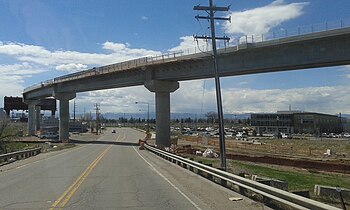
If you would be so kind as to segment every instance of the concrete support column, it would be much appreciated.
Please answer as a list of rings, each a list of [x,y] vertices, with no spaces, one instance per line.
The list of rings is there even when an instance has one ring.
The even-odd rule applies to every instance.
[[[41,118],[41,107],[40,105],[36,105],[35,108],[35,129],[36,131],[40,130]]]
[[[28,106],[28,135],[30,136],[34,136],[36,131],[36,105],[40,103],[40,100],[26,100],[24,101]]]
[[[76,94],[74,93],[56,93],[55,92],[54,97],[59,100],[59,140],[62,141],[68,141],[69,139],[69,118],[70,120],[69,111],[69,100],[70,100],[76,97]]]
[[[152,80],[150,81],[146,81],[144,84],[147,89],[152,92],[155,92],[156,110],[156,142],[157,146],[161,147],[165,146],[166,147],[170,147],[170,93],[173,92],[179,88],[179,83],[174,81],[162,81]]]
[[[55,111],[57,110],[51,110],[51,116],[54,117],[55,117]]]

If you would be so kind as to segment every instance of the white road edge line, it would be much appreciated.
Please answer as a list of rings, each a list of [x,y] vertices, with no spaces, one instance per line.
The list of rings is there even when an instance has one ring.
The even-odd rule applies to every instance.
[[[136,150],[134,146],[133,148],[138,155],[151,167],[154,171],[166,181],[176,190],[185,198],[198,210],[201,210],[201,208],[184,193],[170,181],[150,163],[143,157],[141,155],[137,150],[137,148]]]

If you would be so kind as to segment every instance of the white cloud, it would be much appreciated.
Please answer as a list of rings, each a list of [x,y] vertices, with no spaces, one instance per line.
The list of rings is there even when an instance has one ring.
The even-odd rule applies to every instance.
[[[80,93],[77,98],[80,107],[84,106],[85,107],[92,107],[93,104],[99,103],[101,106],[101,112],[121,112],[119,113],[127,112],[125,113],[132,112],[136,112],[140,109],[140,105],[135,104],[136,101],[143,101],[153,103],[154,99],[154,95],[145,88],[143,87],[127,87],[129,88],[124,88],[104,90],[90,92],[84,93]],[[153,112],[154,107],[150,107],[151,111]]]
[[[136,49],[130,48],[130,44],[128,43],[124,44],[120,43],[118,43],[108,42],[108,41],[103,44],[103,49],[109,50],[113,52],[113,55],[119,56],[124,58],[124,62],[127,59],[138,58],[148,56],[153,56],[161,54],[161,52],[157,51],[150,50],[144,49]]]
[[[105,49],[112,51],[111,53],[107,54],[89,53],[85,53],[74,51],[67,51],[59,50],[51,51],[44,48],[40,46],[28,45],[20,43],[14,43],[0,44],[0,54],[7,55],[12,57],[22,62],[34,63],[40,65],[48,66],[54,69],[57,66],[71,64],[80,64],[85,65],[100,66],[115,63],[147,56],[151,56],[156,55],[161,53],[157,51],[148,50],[144,49],[132,48],[127,44],[123,44],[110,42],[106,42],[101,46]]]
[[[209,39],[208,43],[206,40],[202,39],[195,40],[193,36],[184,36],[179,38],[181,41],[179,45],[168,50],[170,52],[177,51],[181,51],[193,53],[202,51],[206,51],[208,50],[206,49],[211,47],[211,42]]]
[[[147,20],[150,19],[146,16],[142,16],[141,19],[143,20]]]
[[[270,4],[265,6],[248,10],[236,12],[232,12],[229,14],[231,17],[231,23],[227,22],[223,22],[223,27],[226,33],[231,34],[239,34],[256,35],[260,35],[269,32],[273,28],[279,25],[284,22],[298,17],[302,15],[304,7],[308,4],[307,2],[295,3],[286,4],[283,0],[276,0]]]
[[[322,86],[320,87],[313,87],[286,89],[270,89],[260,90],[248,88],[226,88],[222,89],[223,106],[224,113],[271,112],[275,112],[279,110],[287,110],[290,103],[295,111],[296,110],[334,114],[341,112],[344,113],[350,113],[350,87],[346,86],[336,86],[334,87]],[[141,105],[136,105],[135,101],[144,101],[154,104],[154,93],[149,92],[144,86],[133,87],[81,93],[77,98],[80,107],[90,107],[92,110],[92,105],[96,103],[100,103],[102,112],[136,113],[146,108]],[[211,111],[216,111],[216,96],[214,88],[205,90],[203,96],[203,80],[180,82],[180,88],[171,95],[171,112],[190,113],[205,113]],[[155,107],[150,105],[150,111],[154,112]],[[203,103],[203,110],[201,108]]]
[[[346,113],[350,113],[350,96],[348,93],[350,90],[350,86],[336,86],[332,87],[324,86],[319,87],[313,87],[286,89],[273,89],[259,90],[248,88],[230,88],[222,89],[223,107],[225,113],[263,112],[274,112],[278,110],[287,110],[290,103],[295,109],[306,111],[311,111],[334,114],[339,112]],[[177,112],[186,112],[186,110],[191,110],[199,114],[202,103],[204,104],[203,109],[203,113],[210,111],[216,111],[216,98],[215,89],[205,90],[204,97],[202,96],[203,86],[203,81],[191,81],[187,82],[181,82],[180,89],[173,93],[172,100],[172,111]]]
[[[350,79],[350,65],[349,65],[345,66],[346,71],[345,69],[345,71],[347,74],[346,73],[345,77]]]
[[[89,67],[87,65],[81,64],[72,63],[70,64],[64,64],[57,66],[56,65],[56,70],[61,71],[74,72],[83,71],[81,70],[85,70]]]
[[[0,82],[1,86],[0,91],[0,104],[3,104],[3,100],[4,96],[20,96],[24,87],[24,80],[26,77],[30,77],[35,74],[38,74],[44,72],[44,70],[38,69],[27,63],[20,63],[18,64],[4,65],[0,65]]]
[[[1,100],[6,95],[20,95],[23,89],[25,78],[47,71],[57,70],[59,71],[74,72],[97,66],[102,66],[147,56],[151,56],[161,54],[161,52],[139,48],[131,48],[130,44],[114,43],[108,41],[102,44],[102,49],[108,50],[108,53],[84,53],[76,51],[52,50],[47,49],[41,46],[22,44],[24,43],[6,42],[0,42],[0,59],[3,55],[6,61],[9,58],[11,62],[7,65],[0,65],[0,79],[1,89],[0,94]],[[51,78],[43,78],[37,77],[39,82]]]
[[[13,64],[7,65],[0,65],[0,75],[5,77],[11,75],[25,75],[29,76],[34,74],[38,74],[46,71],[41,69],[36,69],[31,65],[28,63],[24,62],[24,63]]]

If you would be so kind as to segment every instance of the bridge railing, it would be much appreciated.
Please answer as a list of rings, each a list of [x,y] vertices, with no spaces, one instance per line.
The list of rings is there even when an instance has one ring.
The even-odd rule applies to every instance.
[[[338,29],[346,28],[350,27],[350,18],[346,19],[343,19],[335,21],[330,21],[321,23],[302,26],[286,29],[281,28],[279,31],[275,31],[262,34],[258,35],[246,35],[239,38],[239,43],[255,43],[273,40],[285,38],[302,35],[310,34],[320,32],[328,31]]]
[[[39,83],[24,89],[24,92],[28,92],[43,87],[52,85],[56,83],[64,82],[81,78],[114,72],[127,70],[133,68],[159,63],[169,62],[177,59],[181,59],[185,56],[202,53],[206,53],[210,54],[212,50],[210,40],[208,40],[206,45],[197,46],[192,48],[185,49],[173,52],[168,52],[161,55],[149,56],[100,67],[95,67],[91,69],[78,72],[54,78],[54,79]],[[238,50],[248,43],[261,43],[266,41],[275,40],[296,36],[337,29],[346,28],[350,27],[350,18],[336,21],[333,21],[309,25],[287,29],[281,29],[281,30],[258,35],[247,35],[234,39],[227,43],[217,42],[217,47],[222,50],[218,51],[223,53],[224,49],[230,49],[230,51]]]

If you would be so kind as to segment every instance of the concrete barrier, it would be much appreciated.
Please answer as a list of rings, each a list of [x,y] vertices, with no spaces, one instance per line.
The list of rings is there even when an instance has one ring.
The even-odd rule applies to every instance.
[[[339,201],[340,199],[340,195],[338,191],[337,192],[337,187],[326,186],[320,185],[315,185],[314,190],[315,195],[323,198],[329,200],[335,200]],[[344,201],[349,202],[350,202],[350,190],[345,188],[340,188]]]
[[[0,155],[0,163],[7,162],[12,158],[16,159],[17,160],[24,159],[29,157],[34,156],[40,153],[41,152],[41,148],[39,147],[37,148],[31,149],[15,152],[4,154]]]
[[[288,182],[284,180],[273,179],[264,177],[259,177],[256,175],[252,175],[252,180],[264,184],[283,190],[288,191]]]

